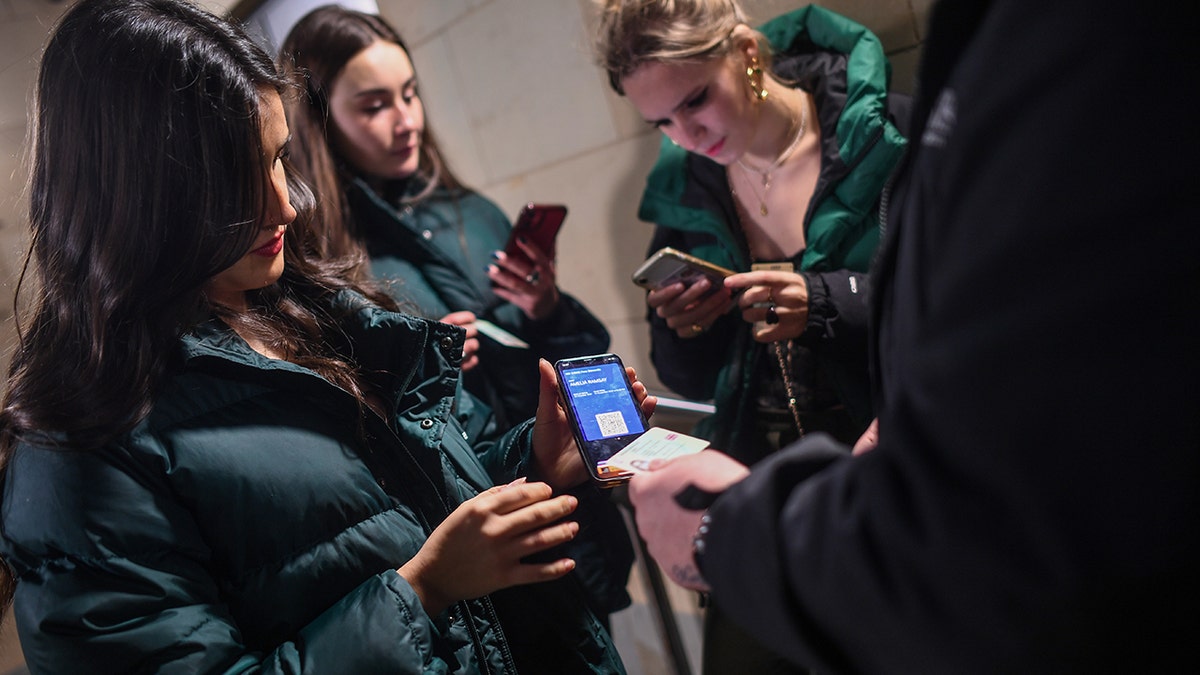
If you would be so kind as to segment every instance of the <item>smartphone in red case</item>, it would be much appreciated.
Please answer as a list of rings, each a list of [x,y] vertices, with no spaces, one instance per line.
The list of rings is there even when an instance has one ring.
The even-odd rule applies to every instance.
[[[567,214],[567,206],[559,204],[539,204],[529,203],[524,206],[518,216],[504,249],[507,257],[530,263],[524,252],[517,244],[518,238],[523,238],[526,242],[531,243],[543,252],[549,259],[554,259],[556,254],[556,238]]]

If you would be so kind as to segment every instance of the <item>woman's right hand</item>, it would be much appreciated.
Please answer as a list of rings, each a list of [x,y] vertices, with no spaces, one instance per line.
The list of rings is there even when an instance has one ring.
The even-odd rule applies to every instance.
[[[469,371],[479,363],[478,353],[479,349],[478,332],[475,324],[476,316],[470,311],[457,311],[449,314],[440,319],[441,322],[462,327],[466,330],[466,338],[463,349],[463,359],[460,367],[463,372]]]
[[[545,483],[526,483],[520,479],[507,485],[492,488],[461,504],[433,532],[417,554],[396,571],[413,587],[429,616],[435,616],[457,601],[476,598],[506,587],[547,581],[563,576],[575,568],[575,562],[568,558],[542,563],[521,563],[522,558],[569,541],[578,533],[579,525],[574,521],[558,522],[573,512],[579,502],[571,495],[552,496],[552,489]]]
[[[689,286],[682,283],[676,283],[648,292],[647,303],[667,324],[680,338],[694,338],[706,331],[719,318],[731,309],[731,291],[723,286],[718,287],[714,293],[712,280],[702,278]]]

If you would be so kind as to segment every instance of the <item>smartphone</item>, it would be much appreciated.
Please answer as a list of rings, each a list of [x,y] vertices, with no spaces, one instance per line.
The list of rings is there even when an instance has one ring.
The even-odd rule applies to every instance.
[[[634,283],[647,289],[654,290],[679,282],[689,286],[704,278],[709,278],[712,283],[714,291],[720,288],[724,277],[731,275],[732,271],[691,255],[669,247],[664,247],[647,259],[632,275]]]
[[[617,355],[610,353],[556,361],[555,367],[569,422],[585,465],[594,481],[602,487],[612,487],[628,481],[634,474],[605,464],[610,457],[642,435],[649,428],[649,424],[635,398],[624,365]]]
[[[551,259],[555,258],[556,250],[556,238],[567,214],[567,206],[559,204],[539,204],[529,203],[522,208],[510,233],[504,249],[507,256],[530,263],[527,256],[517,243],[518,238],[522,237],[538,248]]]

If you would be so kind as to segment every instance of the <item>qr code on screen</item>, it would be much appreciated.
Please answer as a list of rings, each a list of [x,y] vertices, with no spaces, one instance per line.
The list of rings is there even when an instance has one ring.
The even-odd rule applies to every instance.
[[[624,434],[628,433],[628,428],[621,411],[612,411],[614,412],[597,413],[595,417],[601,433],[605,437]]]

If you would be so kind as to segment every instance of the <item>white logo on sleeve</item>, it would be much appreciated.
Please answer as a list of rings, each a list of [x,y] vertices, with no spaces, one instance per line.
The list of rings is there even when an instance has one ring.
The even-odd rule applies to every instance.
[[[929,119],[921,140],[922,145],[932,147],[943,147],[953,132],[957,116],[957,99],[954,90],[946,89],[939,96],[934,110]]]

